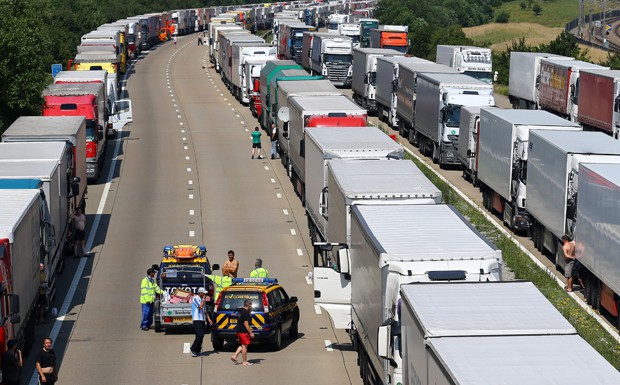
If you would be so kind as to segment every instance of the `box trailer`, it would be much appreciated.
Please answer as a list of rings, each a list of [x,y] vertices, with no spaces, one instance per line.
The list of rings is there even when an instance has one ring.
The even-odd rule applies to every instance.
[[[457,153],[457,157],[461,165],[464,179],[471,181],[474,186],[478,186],[477,173],[477,152],[478,138],[480,123],[480,113],[481,107],[477,106],[466,106],[461,108],[461,113],[459,127],[459,135]]]
[[[353,48],[353,68],[351,88],[353,92],[353,100],[370,112],[376,112],[376,98],[375,100],[377,81],[376,77],[377,65],[377,58],[382,57],[404,56],[404,53],[392,49],[370,48]]]
[[[286,69],[303,69],[302,67],[291,60],[274,60],[269,62],[268,62],[261,68],[259,85],[261,104],[260,122],[263,129],[267,130],[270,128],[271,102],[267,101],[267,97],[270,93],[270,80],[280,71]]]
[[[368,127],[320,127],[307,129],[305,133],[305,167],[307,199],[305,205],[310,233],[310,237],[313,242],[320,240],[325,242],[328,238],[328,173],[328,164],[336,159],[372,160],[385,159],[402,159],[404,152],[402,147],[376,127],[366,126]],[[377,177],[377,172],[363,169],[363,173],[358,176],[367,175],[371,178]],[[368,182],[375,182],[373,178]],[[378,179],[376,183],[381,183]]]
[[[602,131],[619,140],[620,124],[620,70],[591,70],[585,69],[580,72],[580,84],[578,90],[578,96],[580,103],[577,120],[587,128]]]
[[[363,382],[377,384],[398,383],[402,375],[402,366],[392,365],[379,355],[377,333],[380,327],[394,319],[400,300],[400,285],[413,282],[458,281],[501,281],[503,260],[501,251],[482,235],[453,207],[439,204],[389,205],[352,205],[351,212],[351,241],[347,248],[338,249],[337,257],[327,260],[324,267],[314,269],[315,299],[329,305],[321,305],[339,325],[345,325],[358,352]],[[398,349],[398,344],[391,344],[391,350]],[[446,237],[456,241],[446,243]]]
[[[548,131],[535,130],[530,133],[529,154],[527,173],[528,198],[526,202],[526,210],[532,221],[530,230],[535,247],[542,252],[544,248],[555,256],[555,265],[564,269],[564,260],[561,238],[566,235],[573,239],[576,216],[579,167],[581,163],[620,163],[620,142],[600,132]]]
[[[80,187],[73,191],[72,202],[72,208],[81,207],[84,211],[86,204],[87,183],[86,170],[86,138],[85,134],[86,130],[85,121],[84,117],[26,117],[22,116],[15,121],[2,135],[2,142],[14,143],[15,142],[62,142],[67,148],[67,155],[71,156],[70,167],[71,171],[69,177],[72,182],[77,182]]]
[[[503,216],[504,223],[515,231],[528,231],[530,227],[530,221],[525,208],[527,199],[528,157],[529,138],[531,130],[582,131],[581,126],[548,112],[539,110],[519,110],[492,108],[483,108],[480,113],[480,125],[478,135],[477,176],[483,197],[483,205],[490,211],[495,211]]]
[[[587,301],[597,311],[604,307],[615,319],[616,328],[620,326],[620,262],[617,257],[617,251],[620,247],[620,194],[620,165],[614,164],[592,164],[586,163],[580,165],[578,191],[579,203],[577,207],[577,220],[575,232],[576,255],[579,261],[587,270],[582,275],[586,285],[584,295]]]
[[[250,101],[250,94],[248,85],[252,84],[252,78],[260,78],[260,68],[252,71],[252,67],[260,63],[260,66],[264,65],[267,61],[276,59],[275,48],[267,43],[233,43],[232,48],[232,66],[230,76],[231,89],[236,98],[243,104],[248,104]],[[246,71],[246,67],[249,67],[249,71]]]
[[[472,46],[448,45],[437,45],[436,50],[436,63],[443,64],[455,69],[459,72],[479,80],[487,84],[492,84],[494,76],[492,69],[492,53],[490,48],[484,48]]]

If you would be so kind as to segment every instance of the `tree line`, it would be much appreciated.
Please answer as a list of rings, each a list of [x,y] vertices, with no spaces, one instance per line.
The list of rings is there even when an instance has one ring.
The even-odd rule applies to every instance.
[[[62,63],[64,69],[68,59],[72,59],[77,52],[76,47],[80,42],[81,36],[97,28],[101,25],[131,16],[152,12],[232,4],[252,3],[259,1],[229,0],[109,0],[105,1],[87,0],[0,0],[0,46],[2,50],[0,57],[0,82],[2,90],[0,94],[0,134],[18,117],[24,115],[40,115],[42,106],[41,91],[52,82],[51,67],[52,63]]]

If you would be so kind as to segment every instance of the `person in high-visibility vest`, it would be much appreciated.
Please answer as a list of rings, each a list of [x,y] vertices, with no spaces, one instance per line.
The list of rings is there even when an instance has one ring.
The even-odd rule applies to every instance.
[[[147,271],[147,276],[142,279],[140,300],[142,307],[142,315],[141,330],[148,331],[153,321],[153,308],[156,294],[163,294],[162,290],[155,281],[155,269],[150,267]]]
[[[250,276],[250,278],[268,278],[269,274],[268,270],[262,267],[262,259],[258,258],[255,263],[255,269],[251,271]]]
[[[223,289],[224,288],[230,286],[232,283],[232,278],[229,276],[224,276],[212,274],[209,275],[207,274],[204,275],[211,280],[213,282],[214,286],[214,299],[216,302],[218,298],[220,293]]]

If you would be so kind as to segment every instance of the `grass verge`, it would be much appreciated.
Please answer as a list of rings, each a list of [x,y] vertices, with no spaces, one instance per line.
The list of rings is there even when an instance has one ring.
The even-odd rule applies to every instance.
[[[575,328],[581,337],[618,370],[620,370],[620,344],[591,316],[571,297],[559,286],[553,277],[539,267],[505,235],[500,231],[475,208],[467,202],[453,189],[436,175],[432,169],[406,151],[404,158],[413,161],[432,183],[442,191],[444,202],[453,206],[479,231],[483,234],[501,250],[505,263],[515,273],[515,279],[531,281],[558,310]],[[378,127],[387,134],[391,133],[381,122]]]
[[[525,10],[521,8],[521,0],[504,3],[494,10],[496,15],[504,11],[510,13],[510,22],[518,22],[535,23],[550,27],[563,27],[568,22],[576,18],[579,13],[579,2],[572,0],[561,0],[535,1],[523,0],[526,6]],[[532,9],[534,4],[538,4],[542,7],[542,11],[540,15],[535,15]],[[586,9],[589,11],[589,7]]]

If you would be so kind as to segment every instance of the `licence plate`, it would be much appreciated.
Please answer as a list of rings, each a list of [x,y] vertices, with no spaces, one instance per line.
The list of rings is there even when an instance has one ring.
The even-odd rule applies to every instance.
[[[237,324],[237,319],[235,318],[231,318],[229,321],[230,324]]]
[[[192,322],[192,318],[190,317],[175,317],[174,320],[176,322]]]

